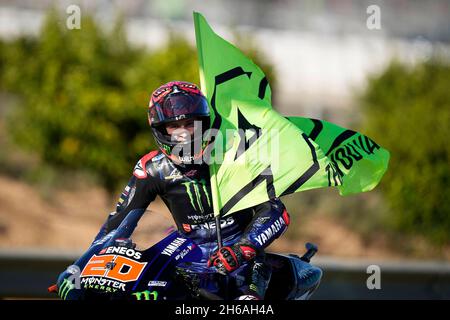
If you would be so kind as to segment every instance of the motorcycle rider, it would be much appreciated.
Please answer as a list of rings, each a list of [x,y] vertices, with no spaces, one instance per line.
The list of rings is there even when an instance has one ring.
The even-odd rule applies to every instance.
[[[142,157],[134,167],[133,174],[123,192],[114,212],[109,215],[93,243],[97,243],[112,231],[116,229],[128,214],[133,211],[142,215],[150,203],[159,195],[170,211],[180,234],[189,238],[199,246],[202,251],[202,262],[206,268],[215,268],[222,273],[229,273],[244,265],[248,265],[250,270],[246,275],[246,280],[241,289],[242,296],[252,299],[263,299],[270,279],[271,269],[264,261],[264,249],[285,232],[289,224],[289,214],[280,199],[275,198],[251,208],[244,209],[224,218],[220,221],[223,246],[219,249],[217,245],[215,218],[213,213],[209,169],[208,165],[202,158],[209,141],[203,141],[203,134],[210,126],[210,113],[207,100],[195,84],[182,81],[172,81],[161,86],[152,93],[148,111],[148,120],[154,137],[159,149],[150,152]],[[59,283],[63,280],[64,276],[60,276]]]

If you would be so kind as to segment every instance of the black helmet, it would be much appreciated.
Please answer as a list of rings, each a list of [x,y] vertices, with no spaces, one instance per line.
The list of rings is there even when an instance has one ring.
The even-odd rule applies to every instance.
[[[148,114],[148,119],[152,132],[161,151],[177,163],[188,164],[196,162],[200,160],[209,141],[203,141],[203,132],[209,128],[210,124],[210,114],[207,100],[198,87],[194,84],[188,82],[178,81],[173,81],[163,85],[153,92],[150,100]],[[181,120],[193,118],[202,122],[201,131],[196,131],[189,141],[182,142],[176,141],[167,133],[166,128],[167,124]]]

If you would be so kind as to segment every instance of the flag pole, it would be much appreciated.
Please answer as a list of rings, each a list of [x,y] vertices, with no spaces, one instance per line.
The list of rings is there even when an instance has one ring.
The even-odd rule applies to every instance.
[[[219,197],[217,185],[217,177],[216,166],[210,161],[209,167],[210,175],[213,209],[215,218],[217,242],[219,250],[223,245],[221,230],[220,215],[219,202],[220,198]],[[201,33],[199,25],[200,24],[199,20],[201,16],[198,12],[193,12],[194,23],[196,38],[197,49],[199,66],[199,70],[200,82],[202,87],[202,91],[205,96],[208,97],[207,87],[203,70],[203,66],[204,66],[201,37]]]
[[[223,244],[222,236],[221,231],[221,222],[220,220],[221,216],[219,206],[219,202],[220,200],[217,185],[218,187],[217,178],[217,173],[215,164],[211,162],[211,158],[210,160],[210,164],[211,186],[213,209],[215,217],[217,244],[219,249],[222,248]],[[210,156],[212,157],[212,155],[210,152]]]
[[[220,216],[221,215],[217,216],[216,217],[216,228],[217,244],[219,249],[222,248],[223,244],[221,233]]]

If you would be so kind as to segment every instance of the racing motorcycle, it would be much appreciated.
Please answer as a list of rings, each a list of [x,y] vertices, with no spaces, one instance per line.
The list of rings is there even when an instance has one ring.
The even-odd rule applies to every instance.
[[[65,299],[102,300],[113,300],[118,299],[135,300],[229,300],[241,295],[237,291],[243,284],[246,265],[226,275],[220,273],[214,268],[207,268],[200,260],[202,255],[201,250],[196,244],[176,231],[172,231],[165,238],[146,250],[137,250],[130,237],[136,227],[140,216],[131,212],[117,228],[102,239],[93,243],[89,250],[64,272],[66,279],[60,281],[59,286],[54,285],[47,289]],[[264,300],[308,300],[319,285],[323,270],[310,264],[310,260],[318,250],[317,246],[311,243],[306,243],[306,253],[301,257],[291,254],[266,253],[266,262],[272,267],[272,274]]]

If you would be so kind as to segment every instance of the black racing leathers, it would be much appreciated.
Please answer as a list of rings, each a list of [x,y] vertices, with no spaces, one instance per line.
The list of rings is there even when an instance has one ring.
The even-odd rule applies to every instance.
[[[143,213],[150,203],[159,195],[170,211],[180,233],[191,239],[202,248],[205,260],[211,255],[216,248],[216,235],[209,175],[209,169],[207,165],[193,165],[182,167],[176,165],[160,151],[152,151],[140,159],[134,169],[133,175],[121,196],[115,211],[110,215],[97,236],[96,240],[100,239],[111,231],[117,228],[130,211],[139,209]],[[224,245],[231,245],[237,242],[249,244],[262,251],[266,247],[286,230],[289,223],[289,216],[280,199],[276,198],[251,208],[221,218],[221,231]]]

